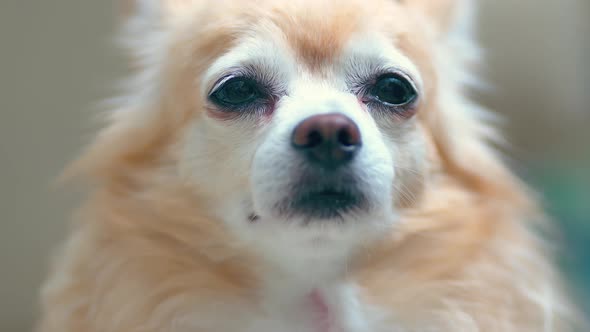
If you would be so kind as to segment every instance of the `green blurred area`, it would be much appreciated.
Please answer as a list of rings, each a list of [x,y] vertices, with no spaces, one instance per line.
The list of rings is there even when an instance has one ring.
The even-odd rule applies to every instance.
[[[566,168],[553,165],[549,166],[539,167],[531,172],[529,180],[541,192],[544,205],[558,227],[562,243],[557,244],[558,249],[557,256],[562,267],[571,281],[573,295],[580,303],[583,311],[590,317],[590,175],[589,168],[585,167]]]

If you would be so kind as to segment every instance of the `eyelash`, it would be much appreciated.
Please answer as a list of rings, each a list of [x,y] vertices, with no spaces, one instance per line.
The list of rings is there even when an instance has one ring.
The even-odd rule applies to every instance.
[[[286,93],[282,93],[277,84],[269,77],[264,78],[254,70],[247,71],[241,70],[230,73],[221,77],[214,85],[207,95],[207,99],[209,105],[208,109],[217,117],[221,119],[230,120],[240,119],[244,121],[258,121],[268,115],[273,113],[280,96],[286,95]],[[228,83],[233,79],[243,79],[249,81],[255,82],[260,93],[260,97],[250,103],[242,105],[225,105],[214,100],[214,95]]]
[[[382,69],[375,72],[369,76],[363,78],[359,76],[355,77],[354,82],[348,84],[351,86],[350,91],[354,95],[358,96],[360,101],[367,105],[371,110],[380,113],[391,113],[392,109],[397,114],[409,113],[414,110],[418,100],[420,99],[420,91],[416,86],[415,81],[410,76],[403,72],[398,70],[394,70]],[[388,106],[373,98],[368,98],[371,90],[380,78],[389,75],[393,75],[401,77],[408,81],[413,87],[416,92],[417,96],[413,102],[405,106]]]
[[[406,74],[398,70],[393,71],[384,69],[376,72],[365,78],[358,76],[353,79],[353,83],[349,83],[349,91],[356,96],[373,112],[380,114],[389,114],[394,113],[401,116],[411,115],[415,109],[416,101],[420,99],[419,91],[415,86],[414,81]],[[267,113],[274,108],[275,103],[283,96],[287,95],[286,91],[280,94],[279,90],[273,82],[267,78],[263,80],[256,70],[240,70],[228,74],[221,77],[213,86],[208,95],[209,101],[213,95],[229,81],[235,78],[242,78],[256,82],[263,97],[253,103],[241,106],[225,106],[217,104],[213,107],[222,111],[239,113],[244,116],[255,116]],[[407,105],[400,106],[388,105],[370,96],[370,93],[379,79],[388,75],[393,75],[401,77],[406,80],[413,86],[417,96],[414,101]]]

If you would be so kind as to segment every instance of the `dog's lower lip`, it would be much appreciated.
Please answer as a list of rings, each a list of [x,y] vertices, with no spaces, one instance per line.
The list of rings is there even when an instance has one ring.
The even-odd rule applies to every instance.
[[[300,191],[294,195],[283,211],[288,214],[292,214],[304,216],[309,219],[326,219],[341,218],[345,214],[360,207],[363,200],[361,194],[354,191],[339,190],[332,188],[307,191],[305,190]]]
[[[323,199],[338,199],[347,196],[347,194],[343,192],[341,192],[334,190],[325,190],[317,192],[308,194],[308,195]]]
[[[308,192],[300,195],[299,200],[304,201],[314,201],[318,203],[324,203],[328,204],[332,203],[338,205],[338,203],[344,203],[351,202],[355,200],[355,195],[344,191],[340,191],[332,189],[328,189],[326,190]]]

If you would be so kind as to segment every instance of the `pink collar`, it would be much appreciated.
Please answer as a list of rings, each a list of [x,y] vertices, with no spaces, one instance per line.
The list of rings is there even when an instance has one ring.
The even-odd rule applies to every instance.
[[[334,325],[333,316],[328,305],[325,300],[322,294],[317,289],[310,292],[309,298],[313,311],[313,313],[318,315],[314,317],[317,328],[317,332],[337,332],[337,331]]]

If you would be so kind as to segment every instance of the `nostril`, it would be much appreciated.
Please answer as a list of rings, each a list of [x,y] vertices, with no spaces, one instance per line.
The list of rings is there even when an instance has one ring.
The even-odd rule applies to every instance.
[[[356,145],[353,141],[350,133],[348,129],[344,128],[339,131],[337,137],[338,143],[344,146],[350,147],[351,146]]]
[[[297,151],[305,156],[307,160],[322,167],[332,169],[344,165],[352,160],[362,145],[361,133],[356,124],[349,118],[343,115],[334,113],[317,115],[307,118],[296,126],[292,134],[292,145]]]
[[[294,131],[292,139],[292,144],[297,148],[302,149],[306,149],[315,148],[319,146],[324,143],[325,139],[323,134],[320,128],[315,128],[307,124],[303,124]]]
[[[322,134],[317,130],[313,130],[308,134],[306,144],[302,145],[304,146],[302,147],[311,148],[321,145],[324,139],[323,138]]]
[[[347,147],[356,147],[361,145],[361,141],[360,132],[355,125],[349,125],[340,129],[337,134],[337,142],[341,145]]]

